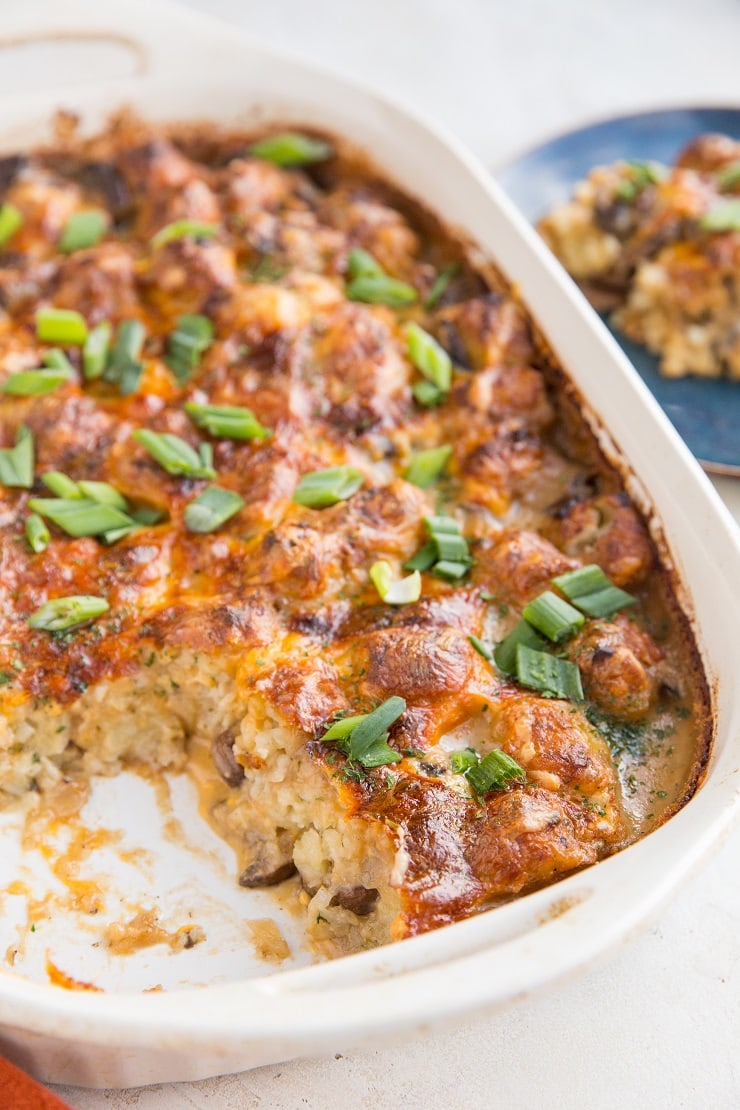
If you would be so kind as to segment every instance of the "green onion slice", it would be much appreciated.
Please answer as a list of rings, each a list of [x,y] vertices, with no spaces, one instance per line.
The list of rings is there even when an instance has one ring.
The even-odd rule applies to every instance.
[[[347,261],[347,270],[351,279],[355,279],[361,277],[386,277],[385,273],[381,266],[371,254],[365,250],[360,248],[354,248],[349,253]]]
[[[416,324],[411,322],[406,329],[406,333],[409,357],[416,368],[422,373],[425,378],[443,392],[447,392],[450,387],[452,376],[452,360],[442,346],[427,332]]]
[[[201,444],[201,450],[197,451],[189,444],[178,436],[167,433],[157,433],[147,429],[138,429],[131,437],[146,449],[149,453],[169,474],[193,478],[214,479],[217,473],[210,463],[208,453],[209,445]],[[203,454],[202,448],[206,448],[206,455]]]
[[[31,499],[28,503],[30,509],[51,521],[71,536],[77,537],[101,535],[113,529],[129,528],[132,522],[130,517],[115,506],[98,502],[89,498],[76,496],[72,498],[42,499]]]
[[[165,225],[150,240],[151,247],[155,250],[169,242],[181,238],[191,236],[197,239],[207,239],[217,235],[220,229],[218,224],[187,219],[180,219]]]
[[[30,396],[47,394],[54,391],[71,378],[70,373],[66,370],[45,368],[41,369],[21,371],[11,375],[5,381],[2,386],[2,392],[9,395],[18,396]]]
[[[445,391],[441,390],[433,383],[425,379],[421,381],[414,383],[412,387],[412,393],[415,399],[422,407],[429,408],[434,408],[444,403],[447,395]]]
[[[534,650],[521,643],[516,647],[516,677],[522,685],[548,695],[573,701],[583,701],[584,697],[579,669],[576,664],[545,652]]]
[[[221,405],[208,405],[189,402],[184,405],[184,409],[193,422],[214,437],[248,440],[269,438],[271,432],[261,424],[249,409],[237,406]]]
[[[29,617],[27,622],[31,628],[53,632],[66,630],[97,618],[109,610],[109,604],[103,598],[87,595],[77,595],[53,599],[44,604]]]
[[[441,271],[437,276],[428,294],[423,303],[425,309],[432,310],[436,308],[448,285],[452,278],[459,272],[460,268],[459,263],[455,263]]]
[[[33,485],[34,459],[34,445],[32,433],[24,424],[18,428],[14,447],[0,450],[0,483],[10,487],[29,488]]]
[[[740,198],[725,201],[699,218],[698,223],[702,229],[714,232],[735,231],[740,230]]]
[[[716,177],[717,186],[720,192],[730,191],[740,184],[740,159],[725,166],[717,172]]]
[[[128,512],[128,505],[126,499],[110,484],[106,482],[82,479],[76,484],[83,496],[99,504],[110,505],[124,512]]]
[[[356,718],[347,718],[333,723],[323,736],[322,740],[334,740],[347,755],[349,759],[359,763],[366,768],[381,766],[401,761],[402,756],[387,744],[388,731],[406,710],[406,703],[403,698],[395,696],[386,700],[372,712]]]
[[[534,650],[543,651],[547,646],[547,642],[526,620],[520,620],[510,633],[494,648],[493,657],[497,667],[504,673],[511,676],[516,676],[517,662],[517,647],[522,644]]]
[[[187,529],[196,533],[208,533],[215,530],[243,508],[245,503],[242,497],[230,490],[212,484],[185,507],[184,518]]]
[[[524,619],[553,642],[558,642],[573,634],[585,621],[584,615],[549,589],[537,597],[525,606],[522,612]]]
[[[358,277],[349,282],[346,288],[346,293],[349,300],[373,304],[380,304],[395,308],[401,308],[413,303],[417,300],[418,295],[413,286],[384,274],[366,274]]]
[[[486,644],[476,636],[471,634],[467,637],[473,647],[482,657],[488,661],[490,661],[494,658],[492,650],[488,648]]]
[[[278,166],[292,166],[307,165],[326,160],[332,156],[333,148],[328,142],[301,133],[288,131],[253,142],[249,147],[249,152],[252,156],[269,161]]]
[[[343,740],[347,739],[353,730],[361,721],[365,720],[368,714],[361,714],[359,715],[349,716],[337,719],[320,738],[324,741],[339,740]]]
[[[453,451],[452,445],[445,445],[414,453],[404,476],[406,480],[420,488],[425,489],[432,485],[441,475]]]
[[[382,600],[388,604],[397,605],[412,603],[418,601],[421,595],[421,577],[418,570],[411,573],[408,577],[394,580],[392,568],[386,560],[378,560],[370,567],[369,575]]]
[[[458,774],[465,774],[471,769],[479,764],[480,758],[477,752],[470,748],[465,749],[453,752],[450,757],[450,767],[453,773]]]
[[[13,205],[5,202],[0,208],[0,248],[4,247],[23,224],[24,221],[21,212]]]
[[[419,552],[404,564],[405,569],[424,571],[431,569],[439,577],[452,581],[462,578],[468,571],[473,562],[469,552],[467,542],[462,535],[460,526],[455,519],[449,516],[423,517],[425,527],[430,536],[430,541],[421,548]]]
[[[47,548],[51,538],[48,530],[41,517],[35,513],[31,513],[27,518],[25,522],[25,530],[26,538],[30,548],[35,553],[43,552]]]
[[[103,373],[104,380],[116,385],[122,395],[127,396],[137,390],[143,367],[139,359],[145,338],[145,330],[143,325],[138,319],[130,319],[121,322],[118,329],[115,343]]]
[[[108,214],[100,208],[74,213],[66,222],[58,246],[60,251],[67,253],[94,246],[100,241],[105,234],[108,226]]]
[[[50,307],[39,309],[36,315],[36,328],[37,336],[42,342],[57,343],[67,346],[83,346],[88,334],[87,323],[78,311]]]
[[[209,317],[197,314],[183,314],[178,319],[175,331],[169,335],[166,362],[180,383],[187,381],[199,365],[202,354],[206,351],[213,341],[214,327]]]
[[[620,609],[636,603],[636,598],[613,584],[598,565],[591,564],[556,577],[553,582],[577,608],[589,616],[602,618],[611,616]]]
[[[294,502],[310,508],[324,508],[348,499],[364,484],[365,477],[361,471],[349,466],[339,466],[305,474],[301,479],[293,494]]]
[[[89,380],[99,378],[105,370],[107,363],[112,331],[111,325],[108,321],[104,321],[90,330],[84,344],[82,354],[82,364],[84,377]]]
[[[465,772],[468,780],[478,794],[484,794],[494,790],[504,790],[513,782],[523,782],[526,778],[526,772],[515,760],[500,749],[494,749],[481,759],[478,764],[470,768]]]
[[[437,550],[435,542],[429,541],[411,558],[404,563],[404,569],[414,571],[427,571],[433,566],[437,558]]]
[[[628,162],[627,167],[628,175],[617,187],[615,194],[618,199],[626,201],[633,201],[639,193],[650,184],[656,184],[665,178],[667,172],[665,167],[660,163],[653,161],[632,160]]]
[[[452,517],[448,515],[437,515],[423,518],[424,525],[430,534],[444,534],[459,535],[461,531],[459,523]]]
[[[451,581],[462,578],[470,568],[470,559],[465,562],[448,559],[437,561],[433,569],[435,576]]]
[[[74,374],[74,367],[63,350],[59,348],[51,348],[42,355],[41,360],[43,367],[60,371],[64,370],[70,376]]]
[[[80,499],[83,495],[78,484],[62,472],[56,471],[52,471],[46,473],[41,476],[41,480],[46,487],[58,497],[68,499]]]

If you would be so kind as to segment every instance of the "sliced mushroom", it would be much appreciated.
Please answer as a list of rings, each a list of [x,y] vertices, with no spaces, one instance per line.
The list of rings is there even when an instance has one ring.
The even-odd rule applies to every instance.
[[[250,889],[274,886],[285,881],[294,875],[297,870],[292,859],[283,862],[274,867],[263,860],[258,859],[243,870],[239,877],[239,885]]]
[[[339,906],[359,916],[367,916],[372,912],[380,896],[377,888],[366,888],[362,886],[339,888],[333,896],[329,904],[332,907]]]
[[[245,768],[237,762],[233,750],[233,745],[235,737],[235,732],[233,728],[229,728],[220,734],[212,743],[211,752],[213,762],[219,774],[229,786],[236,787],[243,782],[245,775]]]

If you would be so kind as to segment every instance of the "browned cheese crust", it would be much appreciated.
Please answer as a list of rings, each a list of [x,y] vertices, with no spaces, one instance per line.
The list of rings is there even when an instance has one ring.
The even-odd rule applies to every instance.
[[[79,346],[64,347],[75,374],[50,394],[26,397],[0,395],[0,447],[11,448],[21,424],[32,432],[35,450],[34,488],[0,487],[0,668],[7,713],[38,706],[69,707],[90,687],[138,673],[155,652],[181,650],[229,660],[245,705],[257,697],[284,726],[301,730],[308,754],[349,818],[382,827],[403,864],[395,880],[401,900],[393,936],[418,933],[592,863],[632,840],[645,826],[628,814],[611,749],[582,706],[523,690],[475,651],[470,635],[496,643],[517,623],[523,606],[560,574],[592,561],[639,599],[636,608],[611,621],[590,621],[567,650],[581,666],[587,697],[599,710],[622,722],[691,721],[685,759],[668,802],[690,794],[706,751],[705,690],[693,649],[643,521],[582,427],[572,428],[551,374],[551,361],[521,304],[492,269],[482,274],[435,220],[346,151],[307,169],[283,168],[249,154],[249,135],[151,129],[124,116],[92,140],[64,139],[44,151],[0,161],[0,199],[21,211],[24,223],[0,254],[0,384],[19,370],[38,368],[49,345],[36,338],[36,312],[44,305],[78,310],[90,326],[139,319],[147,331],[139,386],[125,397],[113,383],[83,378]],[[94,537],[71,538],[52,523],[47,550],[33,553],[24,535],[28,499],[51,496],[40,479],[48,471],[112,484],[134,508],[160,509],[165,518],[106,545]],[[386,559],[397,574],[427,539],[422,518],[440,511],[455,514],[475,563],[461,581],[451,583],[425,571],[420,601],[398,607],[382,603],[367,574],[375,560]],[[211,533],[198,534],[185,527],[184,509],[210,482],[167,473],[131,435],[138,428],[175,434],[194,446],[210,441],[218,485],[242,495],[244,508]],[[403,762],[358,773],[339,748],[320,739],[336,714],[365,712],[399,694],[408,707],[389,735]],[[526,779],[479,797],[439,762],[440,739],[470,723],[525,769]],[[411,389],[421,376],[408,355],[405,327],[419,322],[453,357],[452,388],[436,408],[417,404]],[[402,309],[353,301],[346,294],[348,252],[366,249],[389,275],[414,287],[418,300]],[[247,407],[271,434],[260,441],[211,437],[196,428],[182,407],[188,402]],[[208,316],[216,337],[189,378],[180,384],[165,361],[168,339],[184,312]],[[298,481],[308,472],[345,464],[361,469],[365,483],[351,498],[322,510],[292,500]],[[95,594],[111,606],[103,617],[65,634],[33,629],[27,618],[50,598]],[[71,214],[104,207],[110,224],[99,244],[63,254],[57,242]],[[414,451],[447,444],[454,448],[442,478],[423,490],[403,478]],[[215,766],[229,785],[262,769],[235,761],[229,734],[214,747]],[[214,237],[184,236],[154,248],[152,236],[182,218],[218,225]],[[454,272],[433,308],[423,307],[438,275],[452,265]],[[346,896],[357,915],[371,912],[371,900]],[[692,196],[705,187],[691,176]]]

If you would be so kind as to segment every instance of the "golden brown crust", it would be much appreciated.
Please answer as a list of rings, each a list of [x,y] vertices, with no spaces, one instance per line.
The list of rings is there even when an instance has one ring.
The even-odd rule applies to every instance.
[[[417,933],[589,863],[624,844],[631,834],[622,810],[617,772],[604,741],[578,708],[523,691],[480,656],[469,637],[503,638],[527,603],[557,576],[593,560],[619,585],[640,588],[639,626],[589,627],[573,645],[595,704],[633,720],[655,708],[664,654],[688,675],[681,704],[695,713],[695,759],[703,742],[703,680],[694,675],[690,644],[678,629],[645,525],[554,384],[548,358],[524,309],[497,277],[490,289],[438,224],[351,159],[339,156],[314,171],[286,170],[249,156],[247,136],[167,134],[124,118],[90,142],[65,144],[6,169],[5,197],[26,219],[4,256],[0,285],[0,380],[38,365],[45,348],[35,334],[35,311],[47,305],[78,309],[91,325],[139,318],[146,330],[142,378],[130,396],[105,380],[85,381],[78,348],[68,350],[75,376],[50,394],[27,398],[0,395],[0,447],[11,447],[21,424],[32,431],[36,454],[34,489],[2,488],[0,663],[9,708],[37,698],[72,706],[88,686],[136,672],[154,651],[185,649],[227,659],[246,703],[257,694],[281,723],[299,731],[347,816],[382,825],[405,861],[396,935]],[[29,498],[47,495],[40,478],[50,471],[111,484],[136,508],[159,509],[166,519],[110,543],[66,537],[54,524],[49,548],[34,554],[23,536]],[[367,575],[373,561],[387,559],[397,574],[427,539],[423,517],[453,511],[467,539],[475,565],[459,583],[424,573],[422,599],[400,608],[382,604]],[[242,496],[244,508],[211,534],[197,534],[186,527],[185,508],[209,481],[168,474],[131,435],[138,427],[179,436],[194,448],[210,441],[219,485]],[[362,713],[395,694],[408,702],[388,741],[403,761],[360,774],[322,735],[336,714]],[[359,246],[424,298],[447,264],[459,266],[437,306],[400,309],[351,301],[346,293],[348,252]],[[483,751],[498,747],[520,763],[528,778],[480,798],[450,768],[445,736],[473,721],[484,736]],[[421,376],[408,356],[405,326],[411,320],[437,336],[455,363],[451,388],[437,408],[422,407],[412,393]],[[203,313],[214,323],[214,341],[188,380],[180,383],[165,362],[168,339],[182,313]],[[199,432],[183,409],[186,402],[246,406],[269,431],[269,438],[245,442]],[[351,498],[323,510],[297,504],[292,497],[302,474],[344,463],[361,469],[364,485]],[[92,624],[58,635],[30,628],[27,617],[49,599],[75,594],[103,596],[110,611]],[[71,213],[104,204],[110,228],[100,244],[62,256],[56,242]],[[433,489],[421,489],[404,478],[414,452],[444,444],[452,448],[445,475]],[[231,729],[211,740],[218,774],[235,789],[243,779]],[[187,236],[155,248],[150,237],[181,218],[217,224],[214,238]],[[352,891],[334,904],[367,916],[375,901]],[[260,863],[260,878],[291,872],[282,843],[280,858]],[[652,634],[664,621],[668,643],[656,648]]]

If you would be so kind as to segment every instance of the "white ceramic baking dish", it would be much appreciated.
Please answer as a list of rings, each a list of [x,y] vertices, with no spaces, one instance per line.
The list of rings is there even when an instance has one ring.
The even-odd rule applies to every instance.
[[[342,133],[368,150],[388,175],[474,239],[520,287],[526,302],[632,474],[633,492],[650,504],[682,583],[682,601],[694,620],[714,699],[716,738],[707,778],[694,799],[664,827],[606,862],[488,914],[400,944],[326,964],[267,973],[238,970],[238,980],[144,994],[134,976],[103,993],[69,991],[7,972],[0,973],[0,1049],[44,1080],[107,1087],[193,1079],[436,1027],[472,1011],[491,1010],[590,965],[639,930],[729,829],[740,795],[740,698],[737,693],[740,549],[734,524],[719,499],[607,332],[534,234],[484,170],[456,141],[388,100],[254,41],[247,35],[171,5],[133,0],[118,3],[69,0],[63,6],[51,1],[4,8],[2,31],[7,40],[83,33],[89,43],[115,41],[132,44],[135,72],[124,78],[83,82],[0,105],[0,145],[4,151],[27,146],[47,134],[50,114],[61,105],[81,112],[86,125],[94,126],[122,102],[156,119],[208,118],[221,122],[295,121]],[[221,966],[213,978],[228,978]]]

